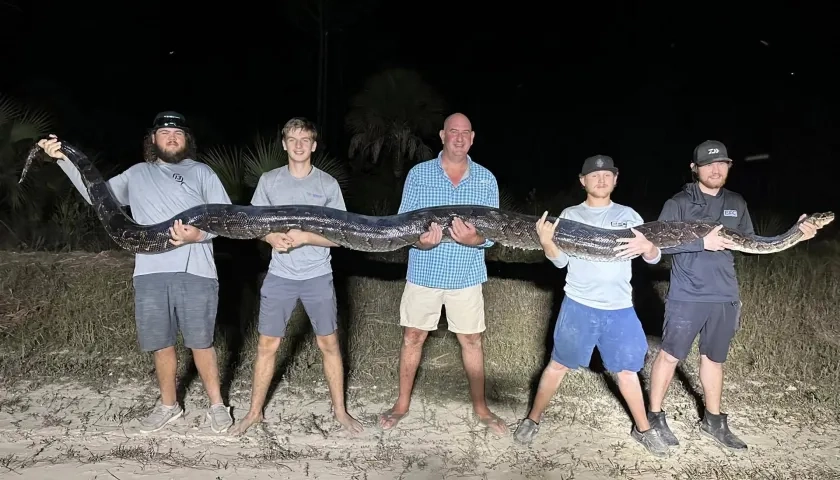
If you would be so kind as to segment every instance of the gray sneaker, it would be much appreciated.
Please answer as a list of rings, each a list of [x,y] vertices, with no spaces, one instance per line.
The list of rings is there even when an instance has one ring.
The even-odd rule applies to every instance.
[[[177,403],[173,406],[165,406],[159,403],[158,403],[149,415],[145,419],[141,420],[141,424],[139,431],[143,433],[150,433],[160,430],[168,424],[176,420],[182,416],[185,411]]]
[[[664,457],[668,456],[669,448],[657,430],[653,428],[651,428],[644,432],[640,432],[635,425],[634,426],[631,432],[631,437],[633,438],[641,444],[652,454],[658,457]]]
[[[538,432],[540,427],[539,424],[528,418],[525,418],[519,425],[514,433],[514,439],[517,443],[524,444],[530,444],[533,440]]]
[[[216,433],[221,433],[226,432],[233,422],[229,411],[229,407],[227,407],[223,404],[216,404],[211,406],[207,414],[207,418],[210,423],[211,429]]]

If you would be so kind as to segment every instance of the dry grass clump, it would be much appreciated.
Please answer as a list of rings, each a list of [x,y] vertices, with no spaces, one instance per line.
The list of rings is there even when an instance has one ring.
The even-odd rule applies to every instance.
[[[0,375],[6,382],[42,376],[87,378],[99,383],[111,378],[153,378],[151,357],[138,351],[133,316],[132,257],[121,252],[52,254],[0,252]],[[781,254],[739,258],[737,262],[744,303],[742,326],[734,343],[726,369],[728,382],[750,381],[760,390],[739,389],[745,395],[770,401],[775,397],[758,387],[770,383],[782,391],[794,386],[799,404],[839,410],[836,392],[840,382],[840,306],[837,300],[840,287],[840,264],[834,244],[821,247],[797,248]],[[528,265],[519,279],[493,277],[485,286],[487,326],[485,345],[489,397],[498,399],[527,395],[545,363],[558,306],[562,298],[562,273],[546,262]],[[392,396],[396,389],[398,356],[401,340],[398,310],[403,285],[401,265],[393,265],[401,274],[386,280],[359,274],[365,270],[358,267],[350,277],[335,273],[342,316],[341,332],[351,386]],[[248,389],[255,345],[260,277],[223,283],[217,340],[226,385]],[[443,327],[428,338],[418,378],[418,389],[465,397],[467,392],[458,342],[442,323]],[[321,362],[304,309],[298,308],[277,361],[283,380],[303,387],[323,380]],[[641,300],[640,315],[646,324],[661,325],[661,298],[667,288],[667,270],[653,274],[653,294]],[[583,372],[570,377],[563,387],[564,395],[606,392],[612,385],[601,376]],[[696,348],[684,366],[686,387],[672,387],[671,395],[691,396],[692,384],[696,389]],[[651,353],[655,353],[659,341],[654,327],[650,333]],[[789,403],[791,395],[776,395]],[[222,257],[217,262],[237,262]],[[597,357],[592,368],[598,371]]]

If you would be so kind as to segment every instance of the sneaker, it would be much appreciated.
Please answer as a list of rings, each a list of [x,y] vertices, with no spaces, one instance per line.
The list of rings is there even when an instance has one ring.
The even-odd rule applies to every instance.
[[[514,439],[517,443],[524,444],[530,444],[533,440],[538,432],[540,427],[539,424],[528,418],[525,418],[519,425],[514,433]]]
[[[722,414],[715,415],[705,410],[704,418],[700,422],[700,431],[705,435],[715,440],[720,444],[728,448],[735,450],[747,450],[747,444],[740,439],[728,428],[727,414]]]
[[[668,426],[666,419],[666,415],[664,411],[647,413],[647,418],[651,428],[655,429],[666,444],[670,446],[678,446],[679,442]]]
[[[141,421],[140,432],[145,433],[149,433],[157,431],[179,418],[183,415],[184,411],[177,403],[172,406],[166,406],[161,404],[157,404],[150,414],[146,418]]]
[[[211,429],[216,433],[221,433],[226,432],[233,422],[229,411],[229,407],[227,407],[223,404],[216,404],[211,406],[207,414],[207,418],[210,423]]]
[[[652,427],[644,432],[640,432],[634,424],[634,426],[631,432],[631,437],[641,444],[652,454],[658,457],[664,457],[668,456],[669,448],[657,430]]]

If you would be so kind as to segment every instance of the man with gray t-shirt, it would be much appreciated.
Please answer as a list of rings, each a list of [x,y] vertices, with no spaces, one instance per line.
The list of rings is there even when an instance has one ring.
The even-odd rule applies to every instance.
[[[344,373],[337,333],[337,306],[331,264],[330,247],[338,246],[320,236],[298,230],[292,230],[287,233],[271,233],[262,238],[273,247],[272,256],[261,290],[261,300],[258,326],[259,336],[258,353],[255,361],[250,410],[231,433],[241,436],[250,426],[263,420],[263,410],[269,385],[274,373],[275,357],[293,311],[300,300],[311,322],[323,359],[323,366],[331,396],[335,418],[350,433],[362,432],[362,425],[346,412],[344,400]],[[314,123],[302,118],[293,118],[282,128],[283,146],[288,155],[288,165],[264,173],[259,180],[251,202],[254,206],[287,205],[315,205],[346,210],[339,184],[333,177],[312,165],[311,156],[317,146],[317,131]]]
[[[135,318],[139,345],[143,351],[152,352],[160,390],[160,402],[141,423],[140,431],[145,433],[156,431],[182,416],[185,410],[176,401],[176,335],[180,330],[185,346],[192,350],[194,361],[211,403],[207,416],[212,430],[218,433],[226,431],[233,421],[221,397],[216,353],[213,346],[218,300],[218,284],[212,241],[213,235],[177,221],[170,230],[175,248],[166,252],[150,254],[136,254],[133,281],[135,292]],[[130,206],[133,219],[141,224],[157,224],[195,206],[210,203],[231,203],[222,183],[209,166],[195,161],[196,143],[183,115],[176,112],[161,112],[155,118],[144,144],[144,162],[136,164],[106,182],[114,197],[121,205]],[[92,203],[79,172],[58,150],[62,144],[54,137],[38,142],[46,153],[54,158],[86,201]]]
[[[593,349],[597,346],[606,370],[616,374],[619,389],[628,406],[634,421],[631,436],[655,456],[667,456],[668,449],[657,431],[651,428],[647,419],[638,372],[642,370],[648,346],[645,334],[633,307],[631,281],[631,259],[639,255],[649,264],[659,263],[661,256],[659,250],[639,232],[632,230],[634,238],[623,239],[616,255],[627,261],[611,262],[595,262],[571,257],[560,251],[552,239],[560,217],[606,229],[628,229],[644,223],[639,214],[629,207],[615,203],[610,199],[617,182],[618,172],[611,157],[596,155],[585,160],[580,175],[580,181],[586,192],[586,201],[565,209],[554,223],[546,222],[547,211],[537,223],[537,231],[546,256],[557,268],[567,267],[565,294],[554,332],[551,359],[543,373],[529,414],[520,424],[514,434],[515,442],[526,444],[531,443],[539,430],[542,415],[566,374],[571,370],[589,365]]]

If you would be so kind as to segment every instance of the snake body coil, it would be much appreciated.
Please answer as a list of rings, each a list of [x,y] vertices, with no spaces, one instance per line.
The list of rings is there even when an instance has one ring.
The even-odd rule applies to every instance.
[[[325,207],[302,205],[274,206],[252,206],[217,204],[203,204],[184,211],[166,221],[151,225],[142,225],[133,221],[114,198],[101,174],[84,154],[63,141],[61,150],[80,172],[95,211],[107,233],[121,248],[134,253],[158,253],[177,248],[170,243],[169,227],[177,220],[205,231],[233,239],[255,239],[270,233],[298,229],[320,235],[343,247],[366,252],[388,252],[413,245],[433,221],[444,227],[444,243],[453,241],[446,233],[454,218],[459,218],[474,225],[479,234],[504,246],[527,250],[541,250],[535,226],[538,217],[478,205],[452,205],[421,209],[390,216],[368,216]],[[624,261],[616,256],[615,247],[621,244],[617,239],[634,237],[630,229],[604,229],[561,218],[554,234],[554,243],[568,256],[602,262]],[[703,237],[719,224],[711,222],[675,222],[653,221],[634,227],[656,246],[663,249],[683,245]],[[803,236],[796,223],[786,233],[773,237],[747,236],[725,227],[720,230],[720,235],[733,241],[739,251],[758,254],[775,253],[791,247]],[[833,221],[834,213],[816,213],[804,219],[821,226]],[[41,148],[36,145],[29,153],[21,177],[22,182]]]

